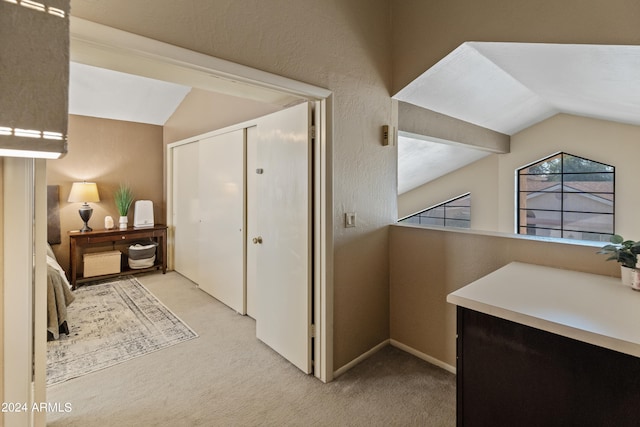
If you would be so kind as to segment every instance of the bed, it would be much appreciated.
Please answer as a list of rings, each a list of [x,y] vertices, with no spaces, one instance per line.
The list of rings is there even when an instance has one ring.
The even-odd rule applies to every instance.
[[[72,292],[64,271],[57,260],[51,246],[47,245],[47,332],[48,340],[59,338],[60,333],[69,334],[69,330],[67,318],[67,306],[73,302],[75,298]]]

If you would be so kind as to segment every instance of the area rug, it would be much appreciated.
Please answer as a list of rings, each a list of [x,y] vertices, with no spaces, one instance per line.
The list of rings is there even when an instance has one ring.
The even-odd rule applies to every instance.
[[[66,381],[197,337],[195,332],[165,306],[133,276],[126,277],[82,286],[74,292],[76,299],[68,308],[68,315],[70,332],[68,336],[61,333],[60,339],[47,342],[47,386]]]

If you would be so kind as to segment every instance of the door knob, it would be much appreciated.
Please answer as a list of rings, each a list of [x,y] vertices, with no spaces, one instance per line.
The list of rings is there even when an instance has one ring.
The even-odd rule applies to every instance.
[[[261,244],[262,242],[262,237],[260,236],[256,237],[255,236],[252,240],[254,244]]]

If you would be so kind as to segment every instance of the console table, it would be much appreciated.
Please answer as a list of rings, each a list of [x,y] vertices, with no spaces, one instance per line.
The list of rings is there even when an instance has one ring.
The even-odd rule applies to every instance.
[[[447,301],[457,305],[457,426],[637,426],[640,418],[640,293],[622,285],[619,278],[609,277],[520,263],[512,263],[448,295]]]
[[[74,290],[78,284],[99,279],[124,275],[147,272],[161,269],[163,273],[166,273],[167,263],[167,225],[158,224],[151,227],[138,228],[130,227],[126,229],[95,230],[87,232],[73,231],[68,232],[70,244],[70,282]],[[155,240],[158,244],[155,264],[151,267],[142,269],[137,269],[121,268],[121,272],[100,276],[96,276],[85,278],[80,276],[78,272],[78,264],[83,252],[85,248],[89,247],[110,246],[114,249],[117,244],[132,244],[150,239]]]

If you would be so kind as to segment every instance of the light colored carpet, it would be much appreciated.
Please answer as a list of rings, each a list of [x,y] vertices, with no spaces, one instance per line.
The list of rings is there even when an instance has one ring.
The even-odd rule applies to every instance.
[[[140,281],[199,334],[199,338],[78,378],[48,388],[48,402],[71,403],[70,413],[51,413],[47,415],[50,426],[266,426],[455,426],[455,376],[393,347],[386,347],[329,384],[323,384],[312,376],[307,376],[255,338],[255,321],[248,317],[239,315],[201,291],[192,283],[175,273],[142,275]]]
[[[75,301],[68,307],[69,335],[61,334],[60,339],[47,342],[47,384],[51,385],[120,363],[181,342],[197,337],[196,333],[183,322],[146,289],[138,280],[131,276],[81,286],[74,293]]]

